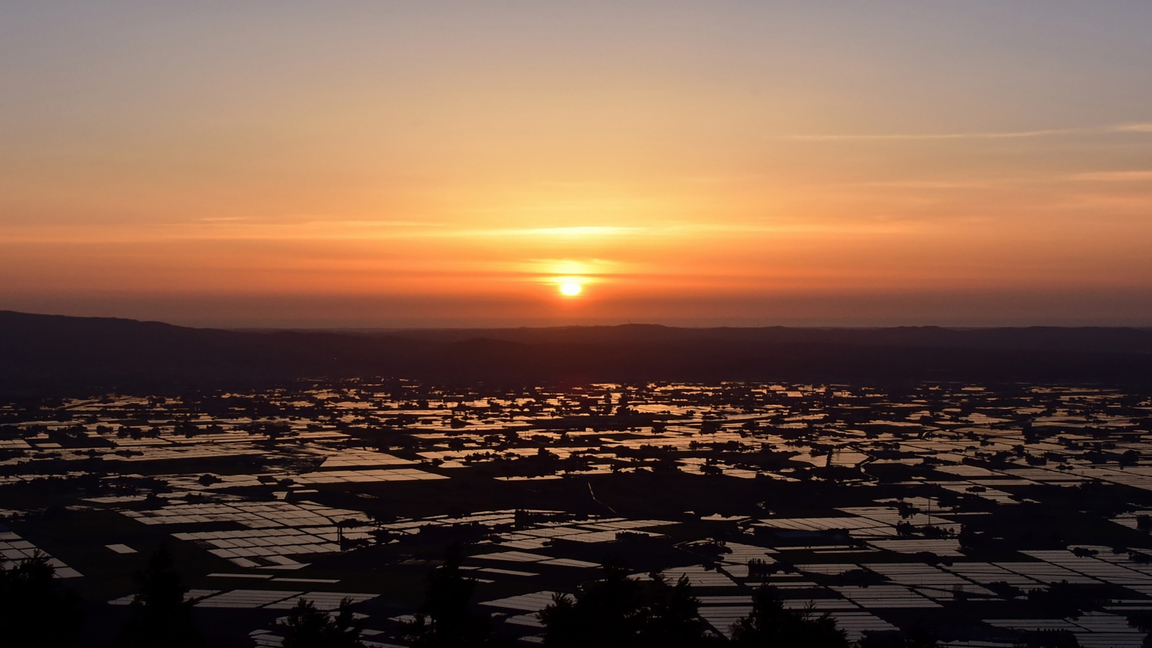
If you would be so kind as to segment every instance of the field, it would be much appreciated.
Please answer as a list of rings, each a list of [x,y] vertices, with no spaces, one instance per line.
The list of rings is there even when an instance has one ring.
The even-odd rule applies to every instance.
[[[1041,632],[1074,638],[1083,646],[1141,646],[1152,618],[1152,450],[1152,399],[1145,393],[1091,386],[921,384],[892,388],[852,385],[733,383],[714,385],[662,383],[530,389],[442,388],[418,382],[353,380],[245,392],[77,399],[23,398],[0,406],[0,551],[11,561],[42,551],[52,556],[59,577],[84,598],[93,646],[113,635],[128,615],[138,573],[161,542],[172,548],[211,646],[279,645],[276,622],[301,596],[329,609],[346,597],[366,619],[368,645],[388,645],[424,595],[429,576],[454,541],[467,547],[466,569],[479,583],[475,602],[509,635],[531,643],[541,632],[536,612],[560,593],[596,576],[602,560],[621,560],[641,579],[654,572],[688,576],[705,620],[721,635],[748,610],[752,590],[767,582],[791,608],[828,612],[854,641],[868,632],[924,631],[950,646],[1012,646]]]

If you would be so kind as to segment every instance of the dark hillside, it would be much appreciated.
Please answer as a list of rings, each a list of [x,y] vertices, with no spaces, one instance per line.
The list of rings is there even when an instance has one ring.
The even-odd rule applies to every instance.
[[[135,320],[37,315],[0,311],[0,390],[13,391],[120,389],[169,389],[187,386],[225,387],[303,378],[370,376],[402,376],[437,381],[556,382],[677,380],[686,381],[751,380],[796,380],[830,382],[939,380],[1152,383],[1152,331],[1142,329],[1080,328],[952,329],[929,327],[870,329],[718,328],[692,329],[649,325],[471,330],[426,330],[379,334],[299,331],[249,332],[189,328]]]

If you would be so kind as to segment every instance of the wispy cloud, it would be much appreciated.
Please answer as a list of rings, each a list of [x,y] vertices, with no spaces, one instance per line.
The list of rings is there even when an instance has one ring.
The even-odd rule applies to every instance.
[[[455,234],[499,236],[590,237],[615,236],[641,233],[646,229],[639,227],[602,226],[577,226],[575,227],[536,228],[504,228],[473,230],[458,230]]]
[[[942,190],[985,188],[991,186],[987,183],[969,182],[935,181],[876,181],[870,182],[844,183],[840,186],[887,189],[913,189]]]
[[[782,139],[804,141],[906,141],[939,140],[988,139],[1003,139],[1026,138],[1094,132],[1090,129],[1052,129],[1047,130],[991,132],[943,133],[919,134],[839,134],[817,135],[798,135],[786,136]]]
[[[831,134],[807,134],[782,136],[780,139],[799,141],[907,141],[956,140],[988,140],[1032,138],[1058,136],[1127,133],[1152,133],[1152,123],[1131,123],[1098,127],[1087,127],[1014,131],[987,131],[948,133]]]
[[[1152,170],[1139,170],[1135,171],[1112,171],[1080,173],[1071,176],[1067,179],[1079,181],[1112,182],[1121,182],[1152,181]]]
[[[1120,125],[1113,128],[1117,132],[1129,132],[1152,133],[1152,123],[1133,123],[1131,124]]]

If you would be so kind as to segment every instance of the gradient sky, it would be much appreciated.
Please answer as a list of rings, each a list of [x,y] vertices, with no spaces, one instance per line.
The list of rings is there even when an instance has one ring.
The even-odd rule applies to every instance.
[[[155,319],[196,325],[376,327],[601,323],[872,325],[1152,324],[1152,4],[1146,0],[1065,2],[1057,0],[582,2],[226,1],[0,0],[0,309]],[[566,299],[556,289],[563,280],[583,283],[581,296]]]

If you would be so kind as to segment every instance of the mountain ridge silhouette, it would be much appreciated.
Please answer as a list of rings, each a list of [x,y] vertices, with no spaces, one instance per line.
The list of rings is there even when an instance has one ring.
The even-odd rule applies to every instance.
[[[0,311],[0,391],[139,390],[182,387],[223,388],[291,380],[391,376],[438,382],[551,383],[759,380],[841,382],[942,381],[1152,383],[1152,329],[1084,327],[1044,327],[965,329],[940,327],[848,328],[681,328],[650,324],[540,328],[470,329],[417,329],[381,332],[302,331],[298,330],[245,331],[189,327],[119,318],[91,318]]]

